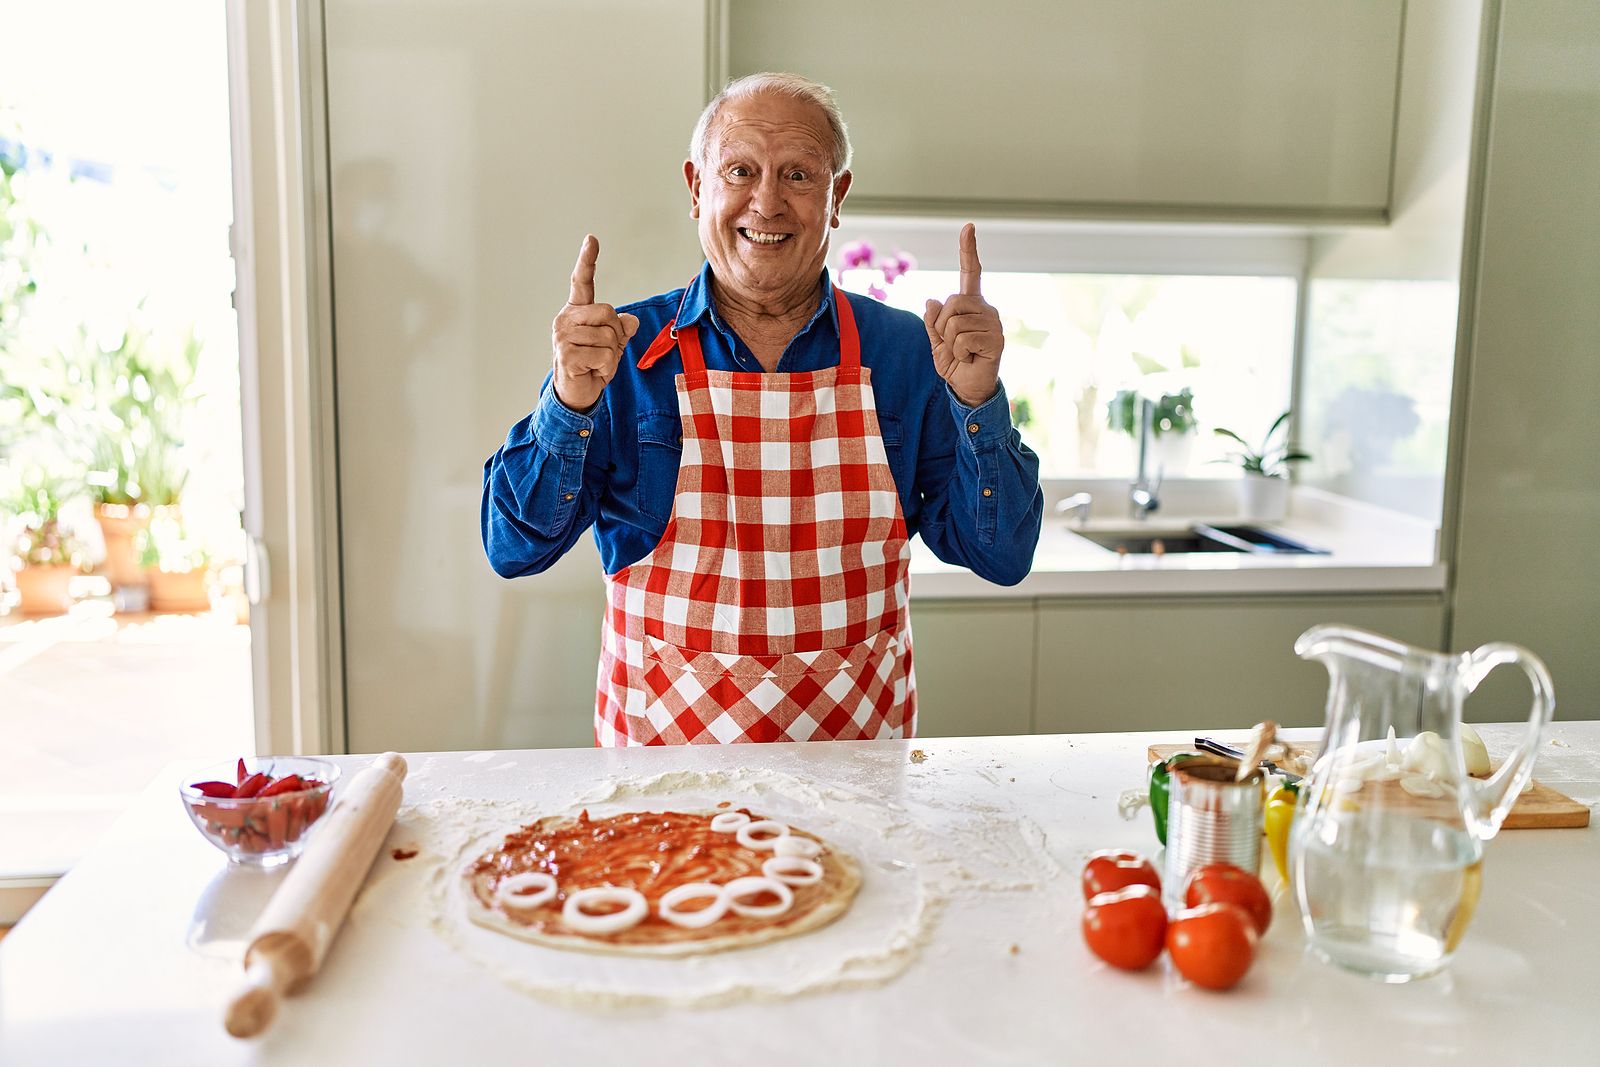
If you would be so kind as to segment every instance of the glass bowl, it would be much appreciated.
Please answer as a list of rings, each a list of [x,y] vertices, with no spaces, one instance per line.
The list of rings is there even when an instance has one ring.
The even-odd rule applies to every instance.
[[[291,861],[303,849],[308,829],[326,813],[331,793],[340,771],[336,763],[309,757],[265,756],[243,759],[246,776],[262,773],[276,782],[292,774],[320,784],[304,788],[292,789],[265,796],[237,797],[210,796],[198,786],[202,783],[219,782],[238,787],[238,761],[211,765],[186,776],[179,786],[180,799],[192,822],[207,840],[227,855],[231,863],[269,868]]]

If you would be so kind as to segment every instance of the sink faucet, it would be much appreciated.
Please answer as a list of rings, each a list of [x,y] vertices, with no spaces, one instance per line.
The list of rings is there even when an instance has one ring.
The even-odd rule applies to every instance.
[[[1153,432],[1154,401],[1141,397],[1139,401],[1139,424],[1138,467],[1135,481],[1131,484],[1129,492],[1130,509],[1135,518],[1145,520],[1151,512],[1158,510],[1160,505],[1158,494],[1163,472],[1158,470],[1152,484],[1147,475],[1148,454]]]
[[[1080,525],[1086,524],[1089,520],[1092,503],[1092,495],[1087,492],[1079,492],[1059,501],[1055,507],[1055,514],[1063,516],[1076,514]]]

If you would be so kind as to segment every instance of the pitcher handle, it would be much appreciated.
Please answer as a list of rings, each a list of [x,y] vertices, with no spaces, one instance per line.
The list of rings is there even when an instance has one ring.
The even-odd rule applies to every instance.
[[[1554,708],[1553,684],[1545,664],[1530,651],[1514,644],[1498,642],[1482,646],[1467,656],[1466,685],[1468,693],[1472,692],[1494,668],[1507,664],[1519,665],[1528,677],[1533,690],[1533,704],[1530,712],[1528,730],[1522,743],[1494,774],[1481,784],[1474,783],[1474,829],[1480,839],[1487,840],[1497,833],[1513,804],[1531,777],[1543,729],[1551,720]]]

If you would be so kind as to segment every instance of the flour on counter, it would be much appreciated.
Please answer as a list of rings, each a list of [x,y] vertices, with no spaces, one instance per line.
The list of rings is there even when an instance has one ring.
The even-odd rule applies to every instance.
[[[1060,874],[1038,825],[1018,812],[984,805],[912,800],[866,765],[834,782],[767,770],[681,771],[613,780],[591,788],[556,810],[533,801],[431,796],[402,807],[394,833],[421,849],[418,858],[378,870],[355,906],[362,920],[430,927],[451,947],[511,987],[547,1001],[588,1009],[697,1008],[886,983],[910,966],[929,939],[947,902],[956,896],[1031,889]],[[462,896],[460,870],[508,833],[540,817],[585,808],[599,816],[634,810],[709,809],[724,801],[803,827],[853,855],[862,865],[863,885],[850,910],[836,922],[797,939],[688,959],[653,959],[565,952],[517,941],[471,923]]]

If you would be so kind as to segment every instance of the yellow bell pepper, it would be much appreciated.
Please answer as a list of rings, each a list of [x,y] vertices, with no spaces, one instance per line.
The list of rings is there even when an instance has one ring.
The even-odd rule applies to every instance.
[[[1298,802],[1298,788],[1286,784],[1274,791],[1267,799],[1264,811],[1264,828],[1268,843],[1276,867],[1283,881],[1288,883],[1288,847],[1289,835]]]

